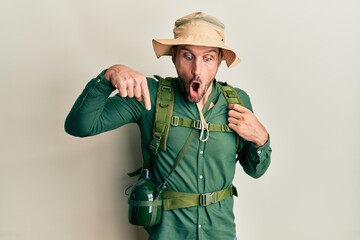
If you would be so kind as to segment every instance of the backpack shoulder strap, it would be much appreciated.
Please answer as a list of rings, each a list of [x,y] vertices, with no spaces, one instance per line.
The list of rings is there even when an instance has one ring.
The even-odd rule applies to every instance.
[[[219,84],[222,92],[228,104],[240,104],[241,106],[245,106],[244,105],[240,97],[237,93],[235,89],[230,85],[225,82],[220,82],[218,81]],[[243,139],[239,136],[236,133],[237,139],[236,143],[237,145],[237,150],[239,153],[244,144],[244,139]]]
[[[220,83],[221,90],[228,104],[239,104],[242,106],[244,106],[242,101],[234,88],[230,85],[225,82],[222,82],[218,81],[219,85]]]
[[[159,81],[157,97],[155,109],[155,117],[153,127],[153,132],[152,130],[153,135],[152,140],[150,145],[150,149],[153,155],[156,155],[158,150],[166,151],[166,146],[167,138],[170,127],[171,118],[173,110],[174,104],[174,90],[172,84],[172,77],[165,78],[155,75],[154,77],[158,79]]]
[[[166,144],[173,110],[174,102],[174,92],[172,84],[172,77],[164,78],[157,75],[153,75],[158,81],[158,87],[156,103],[155,108],[155,114],[152,132],[152,139],[149,147],[152,155],[150,161],[151,162],[144,161],[143,166],[135,171],[127,174],[131,177],[138,176],[144,168],[150,168],[152,172],[154,167],[156,156],[159,150],[166,151]]]

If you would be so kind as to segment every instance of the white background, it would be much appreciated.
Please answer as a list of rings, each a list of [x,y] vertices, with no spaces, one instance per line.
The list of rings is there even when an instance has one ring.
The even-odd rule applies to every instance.
[[[251,179],[238,167],[235,182],[240,194],[235,207],[238,238],[242,240],[360,240],[360,96],[360,2],[356,0],[309,0],[299,1],[291,0],[185,1],[155,0],[151,1],[37,0],[2,0],[0,4],[0,67],[1,71],[0,96],[1,121],[0,130],[0,240],[137,240],[147,239],[143,229],[127,223],[127,199],[123,191],[134,181],[125,174],[140,166],[139,135],[136,126],[131,125],[99,136],[82,139],[69,136],[63,130],[64,119],[88,80],[116,62],[126,64],[147,75],[175,76],[175,71],[168,56],[157,60],[151,46],[151,38],[171,38],[174,20],[194,11],[204,11],[221,19],[226,27],[226,41],[238,54],[243,62],[238,66],[228,70],[224,63],[218,74],[218,79],[230,83],[247,91],[251,98],[255,112],[270,132],[273,150],[272,163],[267,173],[258,180]]]

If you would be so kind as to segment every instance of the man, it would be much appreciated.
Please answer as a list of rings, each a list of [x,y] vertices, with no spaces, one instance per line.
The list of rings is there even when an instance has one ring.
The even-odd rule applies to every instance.
[[[215,77],[220,64],[224,60],[229,68],[235,65],[240,61],[236,55],[224,42],[224,25],[217,19],[204,13],[198,12],[182,17],[175,22],[174,39],[153,39],[153,46],[157,57],[166,55],[171,56],[178,76],[171,81],[174,91],[174,104],[172,117],[200,122],[196,130],[190,127],[171,125],[167,138],[166,151],[158,151],[153,168],[153,178],[160,184],[166,182],[166,189],[177,196],[185,196],[170,200],[181,206],[177,208],[163,209],[161,222],[155,226],[145,228],[149,234],[149,239],[171,239],[175,240],[192,239],[212,239],[231,240],[236,239],[233,205],[233,193],[232,183],[235,172],[236,159],[238,159],[245,172],[255,178],[262,176],[270,164],[271,149],[268,132],[253,113],[249,97],[244,91],[236,88],[236,92],[243,104],[228,104]],[[71,135],[83,137],[97,134],[117,128],[129,123],[137,123],[141,133],[141,145],[144,161],[149,162],[152,156],[150,149],[159,82],[152,78],[147,78],[140,73],[124,65],[114,65],[89,82],[69,113],[65,123],[65,129]],[[189,194],[202,196],[221,195],[226,189],[231,189],[231,194],[224,195],[206,204],[201,204],[201,200],[195,203],[195,206],[186,206],[181,203]],[[168,177],[175,160],[192,131],[197,132],[172,175]],[[228,127],[228,131],[213,131],[208,127],[215,124]],[[117,89],[120,94],[110,97],[108,96]]]

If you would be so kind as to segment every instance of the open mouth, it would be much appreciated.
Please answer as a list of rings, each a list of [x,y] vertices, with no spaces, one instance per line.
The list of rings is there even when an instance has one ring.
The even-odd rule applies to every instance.
[[[201,98],[201,83],[198,81],[193,81],[192,83],[191,81],[189,92],[189,96],[188,96],[191,102],[198,102]]]
[[[198,91],[200,87],[200,83],[199,82],[195,82],[195,81],[191,83],[191,88],[193,92],[198,92]]]
[[[197,99],[196,101],[198,100],[201,94],[201,85],[199,81],[193,81],[192,83],[191,81],[190,88],[190,98],[193,99]]]

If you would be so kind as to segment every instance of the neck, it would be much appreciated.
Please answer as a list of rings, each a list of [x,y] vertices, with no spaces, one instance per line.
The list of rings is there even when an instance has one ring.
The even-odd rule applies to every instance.
[[[212,86],[213,84],[211,83],[208,88],[205,94],[202,98],[197,104],[198,107],[201,112],[203,109],[203,108],[207,102],[210,95],[212,91]]]

